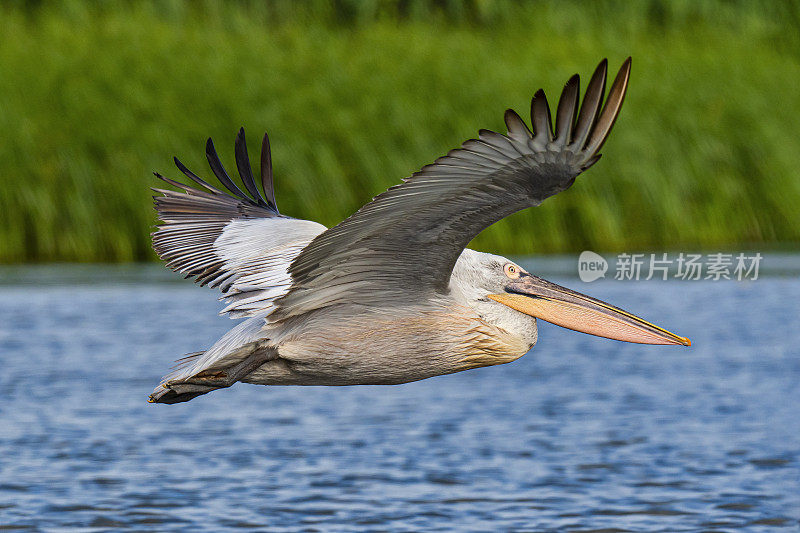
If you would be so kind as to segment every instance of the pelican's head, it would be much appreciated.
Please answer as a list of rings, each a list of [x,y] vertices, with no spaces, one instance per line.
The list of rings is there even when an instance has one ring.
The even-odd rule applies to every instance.
[[[681,337],[617,307],[545,280],[529,273],[514,262],[503,257],[466,249],[462,254],[454,268],[451,285],[459,290],[473,307],[488,320],[501,326],[508,325],[518,330],[522,315],[538,318],[572,330],[617,340],[637,343],[652,344],[691,345],[689,338]],[[534,328],[533,335],[534,343],[536,334]]]

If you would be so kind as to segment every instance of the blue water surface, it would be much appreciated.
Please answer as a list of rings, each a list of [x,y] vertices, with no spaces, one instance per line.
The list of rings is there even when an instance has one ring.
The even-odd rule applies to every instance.
[[[13,530],[104,531],[119,528],[144,531],[218,531],[228,529],[275,531],[757,531],[798,530],[800,520],[800,277],[774,277],[744,283],[699,281],[639,282],[556,280],[626,308],[693,340],[692,348],[631,345],[588,336],[543,324],[535,349],[517,362],[399,386],[321,387],[269,387],[240,384],[178,405],[148,405],[146,396],[178,356],[207,346],[235,323],[215,315],[220,308],[213,291],[120,270],[61,267],[18,278],[6,269],[0,300],[0,527]]]

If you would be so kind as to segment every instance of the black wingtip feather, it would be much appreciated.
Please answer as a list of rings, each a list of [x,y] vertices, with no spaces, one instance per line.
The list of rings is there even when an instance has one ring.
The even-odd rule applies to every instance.
[[[196,183],[200,185],[211,192],[218,195],[221,191],[212,186],[189,170],[177,157],[173,157],[173,160],[176,166],[183,174]]]
[[[245,201],[247,205],[255,206],[266,209],[276,215],[280,215],[275,202],[272,181],[272,174],[271,157],[268,139],[266,135],[262,147],[261,161],[262,165],[261,177],[264,188],[263,194],[259,189],[255,181],[252,171],[247,150],[244,128],[239,129],[235,142],[235,153],[237,168],[246,192],[236,185],[227,173],[219,158],[212,139],[208,138],[206,142],[206,157],[213,172],[224,188],[216,188],[189,170],[177,157],[172,158],[176,167],[199,188],[195,188],[164,177],[159,172],[153,172],[156,177],[193,195],[205,195],[211,198],[215,196],[227,196],[232,195],[236,199]]]
[[[259,191],[254,180],[247,150],[244,127],[241,127],[237,135],[235,141],[235,158],[238,171],[243,184],[252,197],[259,205],[266,206],[266,202]]]
[[[552,121],[548,102],[545,93],[543,89],[539,89],[534,95],[531,104],[531,118],[535,139],[540,140],[544,134],[547,142],[553,141]]]
[[[586,144],[585,150],[590,155],[596,154],[604,144],[618,116],[627,91],[631,68],[631,59],[629,56],[623,63],[613,82],[602,110],[598,116],[596,123]]]
[[[555,135],[555,142],[561,145],[565,145],[569,142],[574,126],[576,114],[578,110],[578,103],[580,88],[580,78],[578,74],[574,74],[565,85],[563,89],[560,97],[556,114]]]
[[[598,65],[593,74],[588,84],[579,112],[572,143],[578,151],[583,148],[588,139],[599,113],[605,90],[607,70],[607,59],[603,58]]]
[[[521,142],[526,142],[533,137],[533,134],[519,115],[513,109],[506,109],[504,116],[504,120],[507,127],[509,137],[511,137]]]
[[[155,177],[163,181],[168,184],[187,192],[197,189],[192,189],[186,185],[175,180],[165,177],[157,172],[154,172]],[[201,191],[197,191],[200,194],[208,194]]]
[[[212,139],[209,137],[206,143],[206,153],[207,159],[212,170],[220,182],[234,195],[246,200],[251,200],[230,178],[221,163],[214,146]]]
[[[275,199],[273,177],[273,169],[272,165],[270,141],[267,133],[265,132],[262,142],[261,159],[261,174],[262,186],[267,202],[270,206],[277,213],[278,211]]]

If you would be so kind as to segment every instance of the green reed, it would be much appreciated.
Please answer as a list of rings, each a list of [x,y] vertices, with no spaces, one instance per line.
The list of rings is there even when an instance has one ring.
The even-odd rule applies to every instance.
[[[586,80],[600,59],[607,56],[614,71],[629,54],[634,58],[631,86],[622,114],[599,162],[567,192],[489,228],[474,246],[504,254],[692,248],[717,249],[790,247],[800,242],[800,36],[800,7],[796,3],[698,2],[551,2],[341,1],[333,2],[221,2],[6,3],[0,9],[0,262],[55,261],[124,261],[153,259],[148,236],[155,221],[148,187],[157,185],[150,171],[179,176],[170,159],[175,154],[200,175],[209,176],[202,152],[205,138],[212,135],[223,160],[233,172],[232,142],[238,126],[245,126],[254,162],[265,129],[272,139],[278,206],[286,214],[334,225],[379,192],[486,128],[503,131],[502,114],[507,106],[526,114],[533,91],[544,86],[553,105],[566,79],[576,71]]]

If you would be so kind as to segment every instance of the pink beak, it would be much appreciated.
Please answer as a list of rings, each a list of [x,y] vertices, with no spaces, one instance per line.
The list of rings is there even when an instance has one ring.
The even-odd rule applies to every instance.
[[[521,312],[566,328],[581,332],[616,340],[636,343],[691,346],[691,342],[688,338],[679,336],[617,307],[526,273],[507,285],[505,294],[490,294],[489,298]]]

